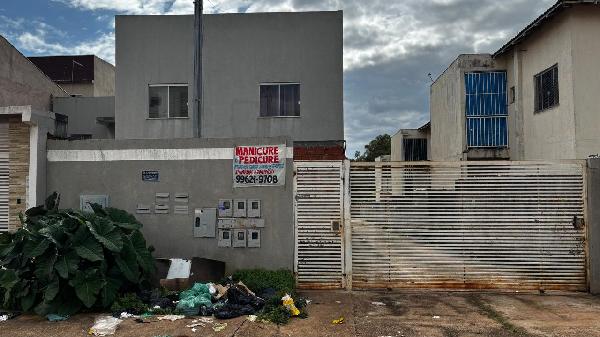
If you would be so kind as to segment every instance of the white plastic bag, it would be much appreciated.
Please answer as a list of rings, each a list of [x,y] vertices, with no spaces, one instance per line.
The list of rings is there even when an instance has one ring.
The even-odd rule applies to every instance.
[[[96,336],[105,336],[114,334],[118,326],[123,320],[110,316],[101,316],[96,318],[94,326],[90,327],[90,332]]]

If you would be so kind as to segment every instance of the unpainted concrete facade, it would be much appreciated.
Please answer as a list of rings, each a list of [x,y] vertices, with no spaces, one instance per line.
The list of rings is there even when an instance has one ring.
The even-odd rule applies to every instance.
[[[423,129],[402,129],[392,136],[391,141],[391,161],[405,161],[403,141],[405,139],[427,139],[427,159],[430,160],[431,158],[431,127]]]
[[[286,136],[301,141],[344,140],[343,117],[342,11],[334,12],[274,13],[256,13],[204,15],[203,60],[203,106],[200,122],[200,138],[264,137]],[[148,119],[148,87],[152,84],[188,84],[188,100],[192,100],[193,68],[193,16],[116,16],[116,139],[155,138],[184,138],[195,137],[191,104],[188,104],[188,118]],[[260,83],[300,83],[301,108],[299,117],[260,117]]]
[[[110,125],[99,122],[97,118],[115,118],[115,96],[109,96],[107,97],[63,97],[54,99],[54,112],[63,114],[68,116],[68,131],[69,135],[82,135],[87,134],[91,135],[93,139],[109,139],[114,138],[114,122]]]
[[[430,108],[432,127],[432,160],[500,159],[523,160],[583,159],[600,152],[600,134],[597,130],[600,120],[598,109],[600,105],[600,78],[596,75],[598,67],[597,56],[600,52],[600,43],[595,33],[600,30],[600,7],[596,3],[567,7],[540,24],[513,46],[497,54],[461,55],[431,86]],[[506,150],[492,149],[472,155],[467,151],[465,134],[465,100],[464,73],[468,71],[487,71],[504,69],[507,73],[507,88],[515,87],[515,100],[508,102],[508,120],[509,146]],[[535,89],[534,76],[556,64],[558,65],[559,77],[559,105],[541,112],[535,112]]]
[[[465,88],[465,73],[470,72],[503,70],[503,66],[493,59],[490,54],[463,54],[458,57],[436,80],[431,86],[430,96],[431,133],[430,158],[435,161],[450,161],[474,159],[481,155],[481,149],[468,149],[466,139],[466,118],[465,111],[466,107]]]
[[[0,36],[0,107],[15,106],[32,106],[33,110],[44,111],[51,111],[52,103],[52,97],[68,96],[68,94],[40,71],[34,64],[25,57],[9,42],[4,37]]]
[[[286,186],[233,188],[233,159],[212,159],[190,160],[175,157],[171,160],[65,161],[60,159],[65,152],[72,153],[91,150],[103,153],[114,150],[133,149],[150,152],[154,149],[228,149],[233,157],[233,147],[239,145],[291,144],[286,138],[221,139],[202,139],[194,138],[167,140],[120,140],[48,141],[48,191],[61,192],[61,208],[79,208],[81,194],[108,195],[110,206],[120,208],[132,213],[144,224],[143,232],[148,242],[156,248],[155,256],[170,258],[175,257],[190,258],[196,256],[226,261],[228,271],[244,268],[261,267],[271,269],[293,269],[294,242],[293,189],[293,161],[290,156],[286,161]],[[216,238],[193,238],[193,214],[195,208],[216,208],[220,199],[241,199],[261,199],[265,226],[262,230],[261,248],[218,248]],[[137,204],[153,205],[156,193],[170,193],[170,214],[136,214]],[[175,193],[189,193],[189,211],[187,215],[173,214],[174,198]],[[158,170],[160,177],[158,182],[144,182],[141,177],[141,170]]]

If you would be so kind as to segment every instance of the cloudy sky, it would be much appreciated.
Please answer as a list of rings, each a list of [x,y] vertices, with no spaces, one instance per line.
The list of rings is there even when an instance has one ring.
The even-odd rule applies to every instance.
[[[377,134],[386,133],[392,134],[401,128],[417,127],[428,121],[429,72],[435,79],[459,53],[493,52],[538,15],[553,4],[555,0],[289,0],[205,0],[205,11],[209,13],[277,11],[344,10],[344,91],[345,126],[349,157]],[[96,54],[114,64],[114,14],[193,14],[193,0],[1,0],[0,5],[0,34],[4,36],[26,55],[71,54]]]

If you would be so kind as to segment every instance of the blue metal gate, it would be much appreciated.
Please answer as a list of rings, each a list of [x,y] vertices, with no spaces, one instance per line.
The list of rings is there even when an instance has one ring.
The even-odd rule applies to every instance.
[[[466,102],[466,117],[467,143],[469,148],[492,147],[508,147],[508,129],[507,120],[508,114],[507,105],[506,72],[502,71],[495,71],[493,72],[473,72],[465,74]]]

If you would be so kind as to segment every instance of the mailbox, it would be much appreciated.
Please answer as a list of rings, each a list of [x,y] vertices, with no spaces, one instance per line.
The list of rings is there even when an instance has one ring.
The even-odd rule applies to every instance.
[[[220,199],[218,205],[218,215],[220,218],[227,217],[233,217],[232,199]]]
[[[218,232],[218,247],[231,247],[232,243],[232,239],[231,237],[232,235],[231,230],[227,229],[219,229]]]
[[[261,236],[261,230],[259,229],[248,229],[247,232],[247,247],[252,248],[260,248]]]
[[[234,229],[233,232],[233,247],[236,248],[242,248],[246,247],[246,230],[244,229]]]
[[[261,216],[261,201],[257,199],[249,199],[247,204],[248,204],[247,216],[250,218],[260,218]]]
[[[235,199],[233,203],[234,208],[233,209],[233,216],[236,217],[246,217],[247,215],[247,203],[246,199]]]

